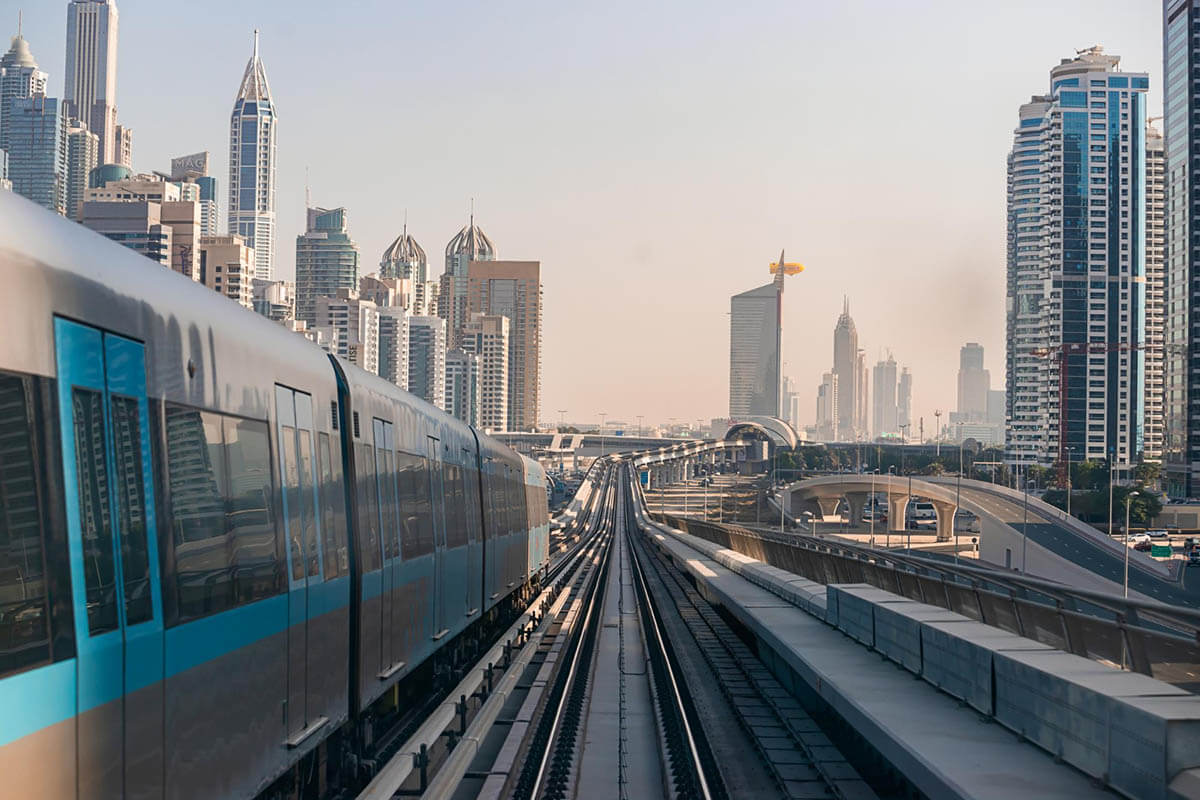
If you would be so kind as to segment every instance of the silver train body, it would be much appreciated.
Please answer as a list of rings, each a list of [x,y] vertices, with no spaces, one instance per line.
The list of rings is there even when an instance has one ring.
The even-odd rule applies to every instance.
[[[141,256],[9,193],[0,194],[0,378],[0,796],[48,798],[252,798],[356,718],[483,615],[535,581],[549,559],[545,474],[532,462],[384,380],[332,358],[296,334]]]

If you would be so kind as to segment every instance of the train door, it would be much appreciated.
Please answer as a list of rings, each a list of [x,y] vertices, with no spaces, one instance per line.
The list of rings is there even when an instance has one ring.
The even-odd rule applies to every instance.
[[[448,631],[445,617],[448,606],[446,594],[454,590],[449,586],[444,574],[446,558],[445,505],[445,492],[443,464],[440,451],[440,440],[429,435],[427,442],[428,466],[434,540],[434,558],[433,562],[435,603],[434,610],[434,629],[433,640],[441,639]]]
[[[297,747],[327,722],[316,688],[320,685],[319,676],[309,676],[310,591],[323,581],[323,554],[316,509],[312,400],[310,395],[277,385],[276,390],[280,468],[283,490],[283,515],[288,567],[288,678],[286,716],[287,746]]]
[[[71,577],[77,653],[78,793],[80,797],[147,797],[162,794],[162,732],[163,626],[146,389],[144,344],[77,323],[55,319],[59,401]]]

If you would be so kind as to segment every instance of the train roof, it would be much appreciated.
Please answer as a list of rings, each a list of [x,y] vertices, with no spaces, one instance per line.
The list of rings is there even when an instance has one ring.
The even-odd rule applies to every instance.
[[[266,419],[273,402],[272,390],[262,388],[261,364],[265,353],[277,365],[276,380],[298,388],[325,389],[334,383],[325,352],[299,335],[208,288],[84,227],[11,192],[0,191],[0,277],[6,290],[0,293],[0,312],[8,327],[0,347],[0,362],[6,369],[56,376],[53,316],[74,319],[146,343],[149,389],[175,401]]]

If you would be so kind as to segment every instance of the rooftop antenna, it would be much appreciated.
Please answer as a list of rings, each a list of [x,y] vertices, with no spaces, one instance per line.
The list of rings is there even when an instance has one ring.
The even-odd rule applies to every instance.
[[[474,217],[474,199],[472,196],[470,199],[470,227],[474,227],[473,219]]]
[[[311,189],[309,177],[309,168],[306,164],[305,173],[306,176],[305,180],[306,202],[306,209],[312,208],[311,195]]]
[[[254,31],[253,58],[254,60],[258,60],[259,54],[259,29],[255,28]]]
[[[407,234],[407,219],[408,213],[407,208],[404,211],[404,218],[403,229],[402,233],[406,238]]]
[[[17,37],[20,38],[22,37],[23,25],[23,10],[19,8],[18,13],[18,28]]]

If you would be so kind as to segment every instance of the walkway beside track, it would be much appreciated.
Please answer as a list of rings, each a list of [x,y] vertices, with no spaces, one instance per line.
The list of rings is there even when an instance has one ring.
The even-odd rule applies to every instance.
[[[797,679],[792,690],[810,704],[829,708],[868,742],[884,759],[929,797],[1008,800],[1014,797],[1071,800],[1114,796],[1086,776],[1012,734],[961,703],[886,660],[809,613],[754,584],[712,559],[707,552],[714,545],[647,521],[647,540],[692,576],[703,596],[723,607],[758,640],[760,655],[774,659],[777,673],[783,667]]]

